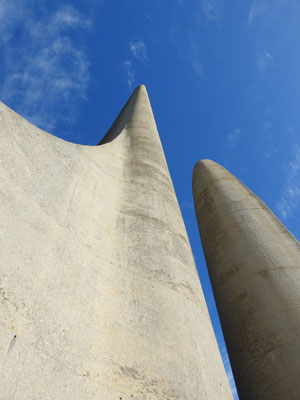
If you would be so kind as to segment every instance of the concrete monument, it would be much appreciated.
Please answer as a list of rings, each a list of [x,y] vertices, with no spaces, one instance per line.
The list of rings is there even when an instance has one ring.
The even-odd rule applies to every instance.
[[[1,215],[0,238],[1,244],[0,271],[0,399],[29,400],[33,399],[54,400],[228,400],[232,398],[197,274],[187,235],[166,163],[145,87],[141,85],[134,93],[99,146],[86,146],[69,143],[40,130],[0,103],[0,209]]]
[[[196,163],[193,176],[193,192],[200,234],[210,276],[237,387],[241,400],[300,400],[300,244],[287,230],[262,201],[226,170],[209,159]]]

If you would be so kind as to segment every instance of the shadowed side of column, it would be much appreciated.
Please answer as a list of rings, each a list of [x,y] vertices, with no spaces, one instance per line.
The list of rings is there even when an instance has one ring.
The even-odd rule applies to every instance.
[[[204,252],[236,383],[241,400],[296,400],[300,398],[300,254],[299,242],[287,230],[263,202],[223,167],[210,160],[202,160],[195,165],[193,176],[193,193],[199,229]]]

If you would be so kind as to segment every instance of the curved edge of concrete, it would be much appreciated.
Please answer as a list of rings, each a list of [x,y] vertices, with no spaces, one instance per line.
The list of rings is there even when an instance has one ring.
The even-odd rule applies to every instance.
[[[289,400],[297,400],[300,395],[299,373],[300,369],[300,313],[300,247],[299,243],[262,201],[243,184],[223,167],[211,160],[201,160],[195,165],[193,173],[193,192],[196,212],[201,240],[233,371],[240,396],[244,400],[257,398],[264,400],[285,398],[289,394]]]
[[[14,114],[14,118],[26,123],[32,126],[35,130],[39,131],[41,135],[47,135],[61,141],[69,143],[71,145],[82,147],[95,147],[103,145],[108,143],[112,141],[119,136],[122,132],[127,122],[128,109],[134,107],[134,104],[139,93],[142,93],[148,97],[146,86],[142,84],[135,88],[131,95],[116,118],[111,126],[97,145],[90,145],[78,143],[73,142],[62,138],[53,134],[53,133],[45,131],[23,117],[7,105],[0,100],[0,115],[1,113],[1,107],[5,108],[5,112],[10,112]]]

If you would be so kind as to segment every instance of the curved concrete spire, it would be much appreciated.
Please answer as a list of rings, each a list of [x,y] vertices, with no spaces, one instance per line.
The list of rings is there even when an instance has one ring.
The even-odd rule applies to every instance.
[[[144,85],[139,85],[133,92],[131,96],[124,106],[116,119],[113,124],[99,144],[100,145],[111,142],[128,126],[132,127],[136,126],[137,120],[142,114],[146,115],[154,121],[154,119],[151,108],[146,88]]]
[[[232,398],[211,325],[187,236],[159,138],[145,87],[139,86],[99,146],[82,146],[69,143],[43,132],[0,103],[0,202],[1,222],[0,233],[1,249],[0,278],[1,282],[0,343],[0,399],[115,400],[228,400]]]
[[[300,244],[287,230],[261,200],[256,196],[224,168],[210,160],[202,160],[195,165],[193,176],[193,192],[200,234],[210,276],[236,383],[241,400],[298,400],[300,395]]]

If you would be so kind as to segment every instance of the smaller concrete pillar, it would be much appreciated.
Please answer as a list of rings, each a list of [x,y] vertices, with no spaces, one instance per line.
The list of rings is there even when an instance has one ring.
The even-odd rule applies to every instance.
[[[193,176],[193,193],[200,234],[212,285],[231,362],[234,375],[241,400],[300,400],[300,247],[298,242],[267,207],[264,203],[224,168],[210,160],[202,160],[195,165]]]

